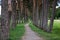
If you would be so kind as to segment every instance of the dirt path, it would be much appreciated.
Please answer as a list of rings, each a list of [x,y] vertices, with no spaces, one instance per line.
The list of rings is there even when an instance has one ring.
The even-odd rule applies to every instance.
[[[31,29],[27,23],[25,26],[25,30],[26,30],[25,34],[22,38],[22,40],[43,40],[41,37],[37,36],[37,34],[33,31]]]

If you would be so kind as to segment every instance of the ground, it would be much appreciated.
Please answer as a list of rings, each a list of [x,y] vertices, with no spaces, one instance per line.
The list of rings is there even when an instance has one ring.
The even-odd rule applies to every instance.
[[[25,34],[22,38],[22,40],[43,40],[43,38],[38,36],[36,32],[35,34],[34,30],[33,32],[29,26],[29,24],[25,24],[25,31],[26,29]]]

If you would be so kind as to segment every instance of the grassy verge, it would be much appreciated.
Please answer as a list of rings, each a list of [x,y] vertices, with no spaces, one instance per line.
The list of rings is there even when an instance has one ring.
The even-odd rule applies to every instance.
[[[55,20],[54,22],[54,26],[52,32],[53,33],[49,33],[45,32],[42,30],[36,27],[31,23],[30,24],[31,29],[36,32],[41,36],[45,38],[47,40],[60,40],[60,20]]]
[[[10,40],[21,40],[21,38],[24,34],[25,30],[24,28],[24,24],[18,24],[15,29],[16,30],[11,31],[13,30],[10,30]]]

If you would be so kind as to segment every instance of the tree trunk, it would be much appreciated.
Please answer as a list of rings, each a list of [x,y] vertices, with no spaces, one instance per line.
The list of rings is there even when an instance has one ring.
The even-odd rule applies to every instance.
[[[21,20],[23,19],[23,0],[20,0],[20,14],[21,16],[20,16],[21,17]],[[23,22],[23,21],[22,21]]]
[[[43,22],[43,7],[40,11],[40,25],[39,25],[42,30],[43,28],[42,24]]]
[[[48,22],[48,0],[43,0],[43,15],[42,19],[43,17],[42,21],[43,19],[42,26],[45,31],[47,30]]]
[[[36,1],[37,0],[33,0],[33,24],[35,24],[35,11],[36,3],[35,5]]]
[[[35,21],[37,26],[38,26],[38,22],[39,18],[38,20],[39,15],[38,10],[38,0],[36,0],[36,14],[35,12],[36,18],[35,16],[36,20],[37,21]]]
[[[20,0],[17,0],[18,4],[18,16],[19,14],[18,19],[18,23],[22,22],[21,21],[21,9],[19,8],[21,8],[20,4]]]
[[[2,8],[1,17],[1,39],[0,40],[9,40],[9,30],[10,24],[9,19],[8,6],[8,0],[1,0],[2,4]]]
[[[16,25],[16,0],[12,0],[12,29],[15,29]]]
[[[25,22],[29,21],[28,20],[27,11],[27,7],[25,5]]]
[[[56,11],[56,6],[57,0],[54,0],[52,6],[52,12],[50,21],[49,32],[51,32],[53,27],[54,18]]]

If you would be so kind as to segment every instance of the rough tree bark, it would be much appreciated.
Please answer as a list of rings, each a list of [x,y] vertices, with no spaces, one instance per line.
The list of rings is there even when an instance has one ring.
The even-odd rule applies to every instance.
[[[23,0],[20,0],[20,9],[21,21],[23,18]],[[22,22],[23,22],[23,21],[22,20]]]
[[[15,29],[16,25],[16,0],[12,0],[12,29]]]
[[[10,26],[9,22],[9,18],[8,7],[8,0],[1,0],[2,4],[1,6],[2,6],[1,19],[1,39],[0,40],[8,40],[9,38],[9,26],[10,28],[9,24]]]
[[[26,0],[24,4],[25,13],[24,14],[24,21],[27,22],[28,20],[28,15],[27,10],[28,12],[28,7],[27,2],[29,1]]]
[[[42,28],[42,13],[43,15],[42,11],[42,7],[43,3],[42,5],[42,0],[38,0],[39,12],[39,28],[43,29]]]
[[[17,18],[16,22],[18,25],[19,21],[18,23],[19,19],[19,14],[18,10],[19,12],[18,1],[20,0],[16,0],[16,18]]]
[[[52,4],[52,12],[50,21],[49,32],[51,32],[53,27],[54,18],[56,11],[56,6],[57,0],[54,0]]]
[[[43,17],[42,21],[43,19],[42,26],[45,31],[47,31],[48,21],[48,0],[43,0],[43,15],[42,19]]]
[[[17,0],[18,4],[18,8],[19,20],[18,22],[20,23],[21,21],[21,11],[20,7],[21,9],[20,4],[20,0]]]
[[[39,21],[38,16],[39,18],[39,14],[38,9],[39,11],[38,6],[38,0],[36,0],[36,14],[35,12],[36,18],[35,16],[36,20],[37,21],[35,21],[37,26],[39,26],[38,23],[38,19]]]
[[[36,8],[35,10],[36,6],[36,0],[33,0],[33,24],[35,24],[35,12]]]

